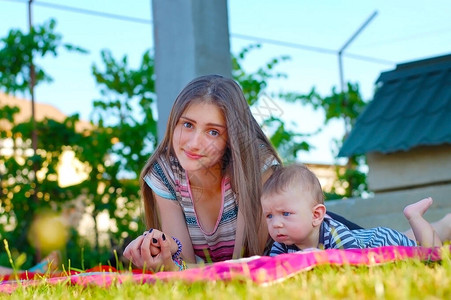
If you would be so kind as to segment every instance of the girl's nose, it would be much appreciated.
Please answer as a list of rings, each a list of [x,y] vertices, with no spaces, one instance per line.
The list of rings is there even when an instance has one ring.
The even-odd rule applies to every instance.
[[[189,136],[188,141],[189,148],[195,150],[202,149],[202,139],[203,141],[202,133],[197,131],[195,131]]]

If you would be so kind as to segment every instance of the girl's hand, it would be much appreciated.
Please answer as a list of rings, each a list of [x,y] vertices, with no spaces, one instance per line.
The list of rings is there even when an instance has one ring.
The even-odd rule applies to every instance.
[[[156,230],[152,230],[138,237],[129,244],[124,251],[124,256],[130,260],[137,268],[149,269],[153,271],[174,271],[179,269],[172,260],[172,253],[176,251],[171,251],[174,243],[176,248],[177,247],[176,243],[170,238],[168,239],[166,235],[160,231]]]
[[[152,257],[154,257],[158,255],[161,251],[160,245],[157,239],[158,238],[152,237],[151,243],[150,246],[150,252]],[[153,229],[150,229],[149,231],[145,233],[145,235],[150,234],[153,232]],[[161,234],[160,235],[161,237]]]
[[[150,246],[150,250],[152,258],[153,257],[157,256],[161,251],[161,248],[159,244],[158,240],[154,239],[156,240],[154,242],[153,240]]]
[[[144,234],[139,236],[128,244],[123,253],[123,255],[137,267],[142,269],[143,263],[141,253],[141,246],[146,234]]]

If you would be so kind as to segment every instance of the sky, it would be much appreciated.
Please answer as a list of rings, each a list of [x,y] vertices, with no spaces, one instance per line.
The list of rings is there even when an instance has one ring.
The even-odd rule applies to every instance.
[[[280,63],[276,70],[286,74],[288,78],[270,81],[269,91],[308,93],[314,87],[323,96],[330,95],[333,87],[340,88],[338,52],[374,13],[377,13],[345,49],[342,58],[344,80],[359,84],[364,100],[371,100],[376,80],[382,72],[393,70],[397,64],[451,53],[451,1],[447,0],[381,0],[377,1],[325,0],[320,1],[308,0],[228,0],[228,9],[231,52],[236,54],[245,47],[259,43],[262,48],[251,51],[244,63],[244,68],[251,73],[274,57],[288,55],[290,60]],[[88,54],[71,53],[61,50],[57,57],[47,57],[36,62],[53,78],[53,83],[37,86],[35,93],[36,101],[53,105],[69,116],[78,112],[82,119],[89,120],[93,101],[101,97],[90,70],[93,64],[101,67],[100,51],[108,48],[117,60],[127,55],[131,69],[137,67],[144,52],[153,48],[153,36],[151,0],[77,0],[33,0],[33,24],[41,24],[53,17],[57,22],[56,31],[62,34],[63,41],[88,49]],[[331,122],[319,136],[309,139],[315,149],[307,154],[301,154],[300,160],[304,162],[321,163],[334,163],[334,158],[330,150],[333,138],[339,138],[343,133],[343,123]],[[12,28],[28,31],[27,0],[0,0],[0,38],[5,37]],[[322,114],[303,106],[283,104],[281,118],[302,132],[314,132],[322,123]]]

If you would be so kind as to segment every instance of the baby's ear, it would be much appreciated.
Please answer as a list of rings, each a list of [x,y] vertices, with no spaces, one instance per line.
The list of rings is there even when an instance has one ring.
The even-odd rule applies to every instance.
[[[313,207],[312,212],[313,216],[312,221],[312,226],[315,226],[313,227],[319,226],[322,222],[326,213],[326,209],[325,205],[321,204],[317,204],[317,205]]]

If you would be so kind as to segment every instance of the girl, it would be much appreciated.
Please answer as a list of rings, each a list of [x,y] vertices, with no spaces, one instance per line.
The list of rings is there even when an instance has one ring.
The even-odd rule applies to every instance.
[[[199,259],[209,262],[222,261],[233,258],[262,254],[268,237],[267,229],[262,216],[260,202],[262,179],[268,178],[271,173],[271,165],[280,164],[280,159],[251,113],[240,87],[232,80],[216,75],[210,75],[196,78],[182,90],[174,104],[167,125],[166,135],[143,169],[141,185],[144,202],[146,224],[150,231],[134,240],[125,250],[124,254],[135,266],[156,269],[174,270],[180,267],[179,253],[187,263],[197,263]]]

